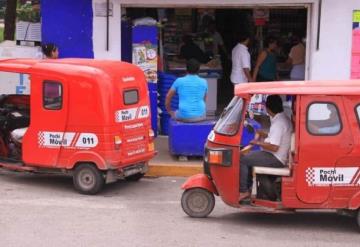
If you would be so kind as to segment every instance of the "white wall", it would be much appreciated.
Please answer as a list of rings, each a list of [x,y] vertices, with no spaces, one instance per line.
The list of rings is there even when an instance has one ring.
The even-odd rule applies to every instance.
[[[282,6],[292,4],[312,4],[312,11],[310,14],[312,19],[312,23],[309,34],[307,46],[310,55],[308,59],[308,78],[316,80],[337,79],[350,79],[350,73],[352,33],[352,11],[356,9],[360,9],[360,0],[346,0],[342,1],[336,0],[322,0],[322,7],[321,20],[320,43],[319,50],[316,49],[317,27],[318,13],[317,9],[318,5],[318,0],[223,0],[220,7],[239,7],[254,6],[255,2],[259,6],[264,6],[269,5],[273,6],[277,5]],[[161,0],[112,0],[114,7],[114,16],[110,18],[110,51],[106,52],[106,17],[94,17],[94,52],[95,58],[102,58],[121,59],[121,7],[131,6],[142,7],[157,7],[161,6],[174,7],[192,7],[211,6],[215,7],[219,6],[219,0],[179,0],[175,1]],[[97,2],[107,2],[104,0],[93,0],[93,5]]]
[[[320,46],[318,51],[313,50],[312,61],[311,63],[312,67],[310,75],[310,79],[350,79],[351,61],[352,33],[352,12],[356,9],[360,10],[360,0],[347,0],[343,1],[335,0],[323,0],[321,18]]]
[[[4,71],[0,72],[0,82],[1,80],[0,86],[0,90],[1,94],[24,94],[29,95],[30,93],[30,79],[28,74],[24,74],[9,72],[2,72]]]
[[[113,16],[109,16],[109,51],[106,50],[106,17],[99,17],[95,16],[95,3],[106,3],[106,0],[93,0],[94,17],[93,18],[93,37],[94,57],[98,59],[110,59],[121,60],[121,10],[119,1],[109,1],[113,3]]]

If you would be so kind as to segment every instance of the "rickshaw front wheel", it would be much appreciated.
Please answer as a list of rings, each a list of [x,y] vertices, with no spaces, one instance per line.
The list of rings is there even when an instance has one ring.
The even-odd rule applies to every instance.
[[[82,194],[93,195],[99,192],[102,188],[104,184],[104,176],[102,172],[97,169],[98,168],[91,164],[82,164],[78,166],[75,169],[73,176],[73,180],[74,186],[77,191]]]
[[[203,218],[208,216],[212,211],[215,205],[215,199],[214,194],[204,189],[198,188],[192,188],[194,189],[189,189],[184,191],[182,195],[181,202],[182,207],[185,213],[191,217],[198,218]]]

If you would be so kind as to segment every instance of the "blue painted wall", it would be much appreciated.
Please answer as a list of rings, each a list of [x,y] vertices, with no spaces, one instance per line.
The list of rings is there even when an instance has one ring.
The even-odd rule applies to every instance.
[[[94,58],[92,34],[93,36],[93,19],[92,0],[42,0],[41,3],[42,29],[42,43],[55,43],[59,48],[59,57],[69,57]]]

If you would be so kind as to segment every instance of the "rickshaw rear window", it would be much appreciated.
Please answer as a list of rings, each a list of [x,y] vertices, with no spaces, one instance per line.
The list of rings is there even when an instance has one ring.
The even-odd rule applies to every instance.
[[[62,108],[62,84],[58,82],[52,81],[44,81],[43,84],[43,106],[45,109],[52,110],[58,110]]]
[[[339,111],[335,104],[327,102],[317,102],[310,105],[308,109],[307,116],[307,128],[310,133],[314,135],[335,135],[342,131],[342,124],[340,118]]]
[[[130,105],[138,103],[139,99],[139,95],[138,90],[134,89],[130,90],[124,91],[124,95],[123,95],[124,100],[124,104],[126,105]]]
[[[216,124],[214,128],[215,132],[226,135],[234,135],[238,132],[241,117],[243,108],[243,99],[239,97],[235,96],[229,104],[224,110],[219,120]]]

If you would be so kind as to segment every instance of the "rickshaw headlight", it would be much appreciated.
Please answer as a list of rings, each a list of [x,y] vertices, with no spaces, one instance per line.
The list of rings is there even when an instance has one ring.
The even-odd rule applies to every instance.
[[[207,149],[206,152],[205,158],[205,162],[210,163],[208,164],[227,166],[231,166],[232,162],[232,151],[228,149]]]

